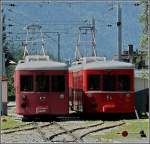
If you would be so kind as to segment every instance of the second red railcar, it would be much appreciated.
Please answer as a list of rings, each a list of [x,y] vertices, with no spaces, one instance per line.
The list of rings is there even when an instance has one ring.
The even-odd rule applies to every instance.
[[[123,62],[115,61],[107,61],[103,58],[93,57],[86,57],[74,62],[74,63],[69,69],[69,89],[70,103],[71,107],[73,110],[85,113],[133,113],[134,111],[135,104],[134,91],[134,67],[132,64]]]

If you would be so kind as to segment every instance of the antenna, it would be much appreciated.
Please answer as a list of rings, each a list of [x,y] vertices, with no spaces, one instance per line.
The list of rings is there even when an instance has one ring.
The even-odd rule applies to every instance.
[[[27,32],[26,39],[24,46],[24,58],[27,55],[44,55],[45,57],[45,50],[44,45],[45,45],[44,41],[45,43],[44,39],[44,35],[41,29],[43,28],[40,25],[36,24],[30,24],[32,25],[27,25],[25,28]],[[40,45],[38,48],[38,44]]]
[[[75,58],[76,60],[82,57],[84,56],[82,55],[86,55],[87,57],[87,54],[82,54],[81,51],[81,45],[90,45],[92,48],[92,53],[91,55],[96,57],[96,45],[95,34],[96,36],[95,31],[95,19],[93,16],[92,20],[92,24],[88,24],[87,26],[80,26],[79,29],[77,43],[75,53]],[[91,35],[91,38],[87,40],[83,40],[83,36],[85,37],[89,37],[87,36]]]

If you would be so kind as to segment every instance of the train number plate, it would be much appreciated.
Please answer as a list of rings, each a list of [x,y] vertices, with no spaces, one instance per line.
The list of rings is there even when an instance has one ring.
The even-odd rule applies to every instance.
[[[44,113],[48,112],[48,106],[44,107],[43,107],[39,106],[41,107],[36,107],[36,113]]]

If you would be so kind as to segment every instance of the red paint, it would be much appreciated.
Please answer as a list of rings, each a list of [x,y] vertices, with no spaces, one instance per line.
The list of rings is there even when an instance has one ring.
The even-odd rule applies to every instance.
[[[72,72],[71,70],[69,73],[69,86],[70,92],[69,90],[70,96],[70,102],[73,109],[73,110],[78,111],[85,113],[130,113],[134,112],[135,101],[134,94],[134,70],[132,69],[123,69],[103,70],[94,70],[90,69],[92,70],[82,70],[75,72],[77,71]],[[119,86],[118,81],[115,86],[116,87],[116,91],[101,91],[103,90],[95,91],[88,91],[88,75],[90,74],[95,75],[93,74],[98,74],[102,76],[105,74],[107,74],[109,73],[116,76],[121,75],[129,75],[130,77],[130,91],[126,91],[122,92],[117,90]],[[100,83],[100,87],[104,86],[103,85],[103,80],[101,79]],[[107,96],[112,98],[110,99],[112,100],[107,100]],[[130,94],[130,96],[127,95]]]
[[[17,70],[19,71],[15,71],[14,77],[14,81],[16,98],[16,113],[22,115],[46,115],[65,115],[69,113],[68,91],[68,71],[66,70],[43,70],[45,71],[37,70]],[[65,91],[63,92],[52,92],[50,89],[49,92],[36,92],[35,89],[36,83],[35,79],[37,75],[43,75],[47,76],[58,75],[64,75],[65,77]],[[33,76],[33,91],[30,92],[20,91],[20,76],[23,75],[28,75]],[[60,94],[62,94],[64,95],[64,99],[62,99],[60,98]],[[25,107],[20,106],[23,104]],[[51,81],[50,84],[51,86]]]

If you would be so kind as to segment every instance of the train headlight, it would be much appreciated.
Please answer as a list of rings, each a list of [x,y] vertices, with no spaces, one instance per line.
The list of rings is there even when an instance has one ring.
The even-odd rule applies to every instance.
[[[130,97],[130,93],[127,93],[126,96],[129,97]]]
[[[88,97],[92,97],[92,93],[88,93],[87,95]]]
[[[22,99],[25,100],[27,99],[27,96],[26,95],[22,95]]]
[[[112,100],[112,96],[107,95],[106,98],[108,101],[111,100]]]
[[[60,99],[64,99],[64,94],[60,94],[59,97]]]

